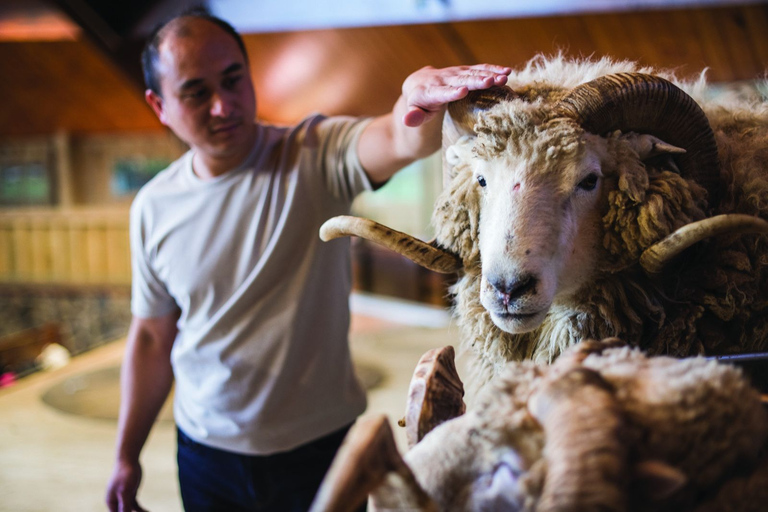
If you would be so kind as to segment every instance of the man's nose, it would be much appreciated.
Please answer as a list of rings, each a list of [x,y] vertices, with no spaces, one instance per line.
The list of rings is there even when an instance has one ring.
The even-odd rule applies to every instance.
[[[212,98],[212,100],[210,112],[211,116],[227,118],[231,112],[231,106],[229,101],[224,95],[219,93],[215,93]]]

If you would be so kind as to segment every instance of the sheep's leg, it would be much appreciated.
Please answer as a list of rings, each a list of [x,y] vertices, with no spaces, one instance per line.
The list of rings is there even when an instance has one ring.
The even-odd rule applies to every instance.
[[[383,414],[359,419],[349,432],[320,487],[309,512],[344,512],[353,511],[365,502],[369,493],[374,492],[374,510],[400,509],[427,512],[436,510],[431,500],[418,484],[413,474],[400,456],[388,421]],[[387,478],[392,472],[396,476]]]
[[[464,394],[463,385],[457,373],[454,361],[455,355],[453,347],[447,346],[442,348],[430,350],[420,358],[411,380],[404,421],[409,448],[411,448],[436,426],[448,420],[464,414],[466,408],[463,398]]]

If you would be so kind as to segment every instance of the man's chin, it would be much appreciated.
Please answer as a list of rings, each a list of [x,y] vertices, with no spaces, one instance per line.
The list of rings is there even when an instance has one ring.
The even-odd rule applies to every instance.
[[[224,128],[210,132],[209,138],[214,144],[218,144],[229,141],[241,139],[245,139],[247,134],[243,126],[240,125],[229,128]]]
[[[221,154],[223,156],[233,156],[249,148],[253,145],[254,140],[249,131],[241,126],[236,129],[214,132],[209,139],[209,146],[213,152]]]

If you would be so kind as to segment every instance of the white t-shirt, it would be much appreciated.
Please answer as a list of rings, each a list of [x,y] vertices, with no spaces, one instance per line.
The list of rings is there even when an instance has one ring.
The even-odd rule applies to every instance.
[[[171,358],[175,376],[174,416],[178,425],[188,436],[205,445],[247,454],[268,454],[288,450],[349,424],[365,409],[365,395],[353,372],[347,339],[349,323],[348,297],[351,287],[349,240],[320,241],[318,227],[331,216],[347,213],[354,195],[372,188],[356,154],[357,141],[367,121],[352,118],[312,116],[293,128],[282,128],[259,125],[256,147],[241,166],[211,180],[201,180],[192,171],[192,151],[185,154],[141,189],[131,207],[132,313],[141,319],[162,316],[180,307],[181,313]]]

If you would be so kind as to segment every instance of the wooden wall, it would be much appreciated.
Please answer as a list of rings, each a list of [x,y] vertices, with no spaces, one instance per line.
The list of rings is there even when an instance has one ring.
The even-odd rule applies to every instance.
[[[49,210],[0,212],[0,283],[76,285],[126,285],[130,283],[130,254],[128,234],[128,214],[127,210],[77,209],[65,211]]]
[[[0,97],[4,99],[0,112],[0,137],[4,138],[61,132],[78,133],[137,131],[161,131],[162,126],[145,103],[141,89],[132,84],[111,61],[86,40],[74,41],[22,42],[0,42]]]
[[[315,110],[331,114],[377,114],[387,111],[399,94],[401,83],[409,73],[425,65],[444,66],[488,61],[518,67],[538,52],[551,53],[560,50],[572,55],[607,55],[623,59],[635,59],[646,65],[677,68],[685,76],[710,67],[709,78],[716,82],[752,79],[768,69],[768,3],[751,4],[738,6],[655,10],[438,24],[394,26],[245,35],[259,97],[259,116],[269,122],[290,123]],[[48,133],[61,130],[71,133],[157,131],[163,128],[145,104],[139,78],[130,81],[108,56],[84,39],[79,41],[0,43],[0,96],[5,100],[0,111],[0,137]]]
[[[245,39],[251,59],[254,79],[259,97],[259,116],[269,121],[289,123],[315,110],[328,113],[371,114],[386,112],[398,96],[402,81],[413,71],[427,65],[442,66],[488,62],[519,67],[538,53],[552,54],[560,51],[573,56],[607,56],[638,61],[644,65],[676,69],[681,76],[689,76],[709,67],[708,78],[715,83],[754,79],[768,71],[768,4],[731,7],[663,10],[467,22],[248,35]]]

